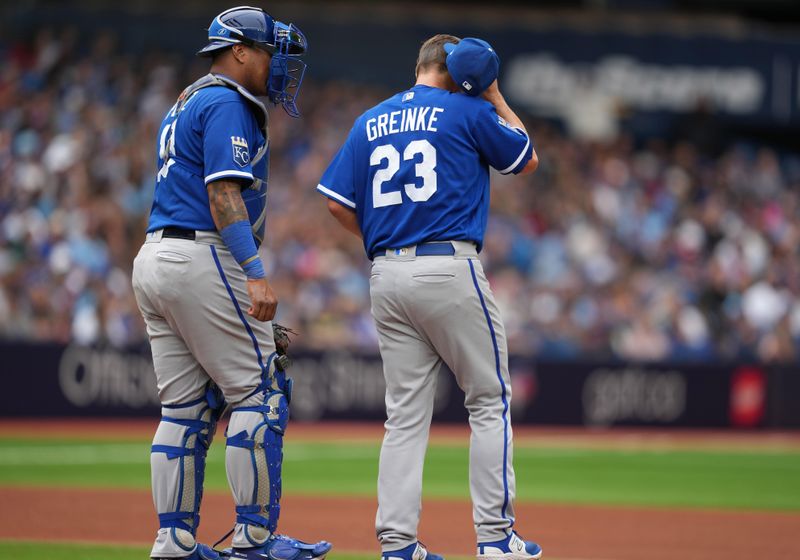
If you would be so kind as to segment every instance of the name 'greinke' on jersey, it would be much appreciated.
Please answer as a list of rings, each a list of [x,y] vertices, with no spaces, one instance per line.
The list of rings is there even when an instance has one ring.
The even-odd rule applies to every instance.
[[[405,132],[423,131],[428,132],[437,132],[436,124],[439,113],[443,113],[445,109],[438,107],[411,107],[400,110],[381,114],[366,121],[365,125],[368,142],[384,136]]]
[[[487,224],[489,204],[489,166],[504,174],[520,172],[532,157],[533,152],[529,136],[524,130],[509,125],[488,100],[419,84],[385,100],[361,115],[354,124],[346,141],[323,175],[317,189],[326,196],[355,211],[368,256],[381,249],[406,247],[420,243],[441,240],[473,241],[480,251]]]

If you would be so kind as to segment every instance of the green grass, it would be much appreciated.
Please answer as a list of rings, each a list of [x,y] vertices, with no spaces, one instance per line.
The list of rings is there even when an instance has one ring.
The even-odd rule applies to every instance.
[[[592,504],[701,507],[773,510],[800,510],[800,451],[772,451],[768,452],[613,450],[546,448],[516,445],[514,462],[516,471],[518,500]],[[149,442],[138,442],[39,440],[31,442],[0,438],[0,485],[38,485],[116,487],[149,489]],[[292,442],[288,441],[285,448],[284,489],[289,494],[374,496],[377,476],[378,443]],[[467,447],[434,445],[429,449],[425,470],[425,492],[427,497],[468,498]],[[224,470],[224,446],[221,439],[213,445],[208,461],[206,489],[227,490]]]
[[[3,558],[18,560],[38,560],[42,559],[53,560],[141,560],[148,557],[149,548],[128,546],[123,545],[113,546],[86,544],[47,543],[16,541],[0,541],[3,552]]]
[[[49,543],[18,541],[6,541],[0,540],[0,546],[3,552],[0,557],[17,560],[141,560],[148,557],[150,547],[140,547],[120,545],[114,546],[87,544],[61,543]],[[375,555],[350,553],[346,552],[339,553],[335,551],[328,555],[328,560],[362,560],[373,559]]]

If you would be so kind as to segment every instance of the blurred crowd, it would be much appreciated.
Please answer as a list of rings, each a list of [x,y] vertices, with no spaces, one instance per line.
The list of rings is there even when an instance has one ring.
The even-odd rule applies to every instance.
[[[511,352],[549,359],[712,360],[796,361],[800,340],[800,269],[796,252],[800,242],[800,159],[755,145],[734,144],[713,158],[689,142],[635,142],[623,133],[610,141],[577,141],[546,122],[530,122],[541,165],[533,177],[493,177],[492,211],[482,259],[504,317]],[[207,71],[206,61],[187,61],[158,51],[140,56],[121,55],[112,36],[100,35],[89,50],[77,48],[74,33],[41,31],[32,42],[2,45],[0,72],[0,337],[135,346],[147,340],[130,285],[131,265],[144,237],[154,183],[156,132],[161,119],[182,88]],[[267,239],[262,250],[272,285],[280,300],[278,320],[302,333],[294,342],[311,349],[344,348],[377,351],[376,333],[369,313],[368,266],[360,241],[340,228],[327,213],[324,200],[315,190],[316,183],[358,114],[392,92],[344,83],[316,83],[308,79],[299,98],[304,117],[290,120],[279,108],[271,112],[271,166]]]

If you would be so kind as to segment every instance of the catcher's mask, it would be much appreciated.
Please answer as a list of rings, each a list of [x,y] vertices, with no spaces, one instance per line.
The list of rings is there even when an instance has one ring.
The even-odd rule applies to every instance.
[[[215,17],[208,30],[209,44],[196,53],[200,56],[211,56],[214,52],[239,43],[264,50],[272,55],[267,86],[268,97],[273,104],[281,104],[290,116],[299,118],[300,114],[296,101],[305,71],[307,65],[298,58],[307,52],[307,41],[304,35],[296,26],[277,21],[262,9],[248,6],[239,6],[225,11]]]

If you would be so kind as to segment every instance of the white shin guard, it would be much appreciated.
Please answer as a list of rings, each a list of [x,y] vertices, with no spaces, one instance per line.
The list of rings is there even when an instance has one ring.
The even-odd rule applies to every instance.
[[[284,393],[275,391],[257,394],[245,400],[233,409],[227,431],[226,467],[228,479],[236,504],[237,520],[232,543],[237,548],[258,546],[264,543],[276,529],[280,510],[283,433],[288,420],[288,402]]]
[[[156,432],[151,451],[151,471],[153,498],[160,524],[159,530],[151,553],[151,557],[168,557],[185,556],[195,549],[195,536],[200,520],[199,511],[202,498],[206,453],[213,437],[217,421],[225,404],[214,387],[200,400],[180,405],[163,406],[162,419]]]

